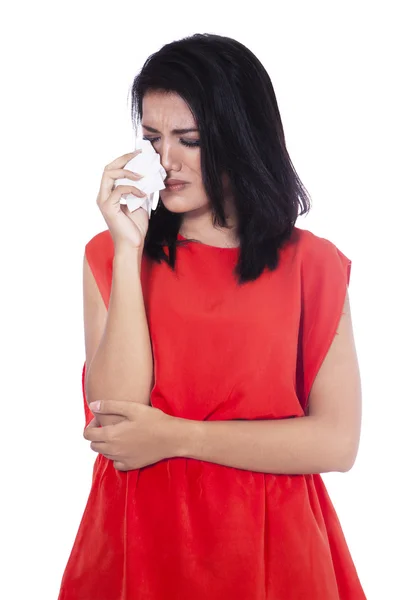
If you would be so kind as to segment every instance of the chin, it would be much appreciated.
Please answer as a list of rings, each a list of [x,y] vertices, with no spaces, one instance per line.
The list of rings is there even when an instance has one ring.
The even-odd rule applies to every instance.
[[[174,213],[181,213],[186,212],[189,210],[187,205],[183,199],[170,196],[167,200],[161,198],[161,201],[167,210]]]
[[[199,204],[192,203],[190,200],[190,194],[185,196],[180,192],[172,193],[174,192],[168,192],[167,194],[163,194],[164,190],[160,190],[160,199],[163,204],[168,211],[175,213],[180,213],[197,212],[201,213],[209,210],[210,202],[204,201],[203,203]]]

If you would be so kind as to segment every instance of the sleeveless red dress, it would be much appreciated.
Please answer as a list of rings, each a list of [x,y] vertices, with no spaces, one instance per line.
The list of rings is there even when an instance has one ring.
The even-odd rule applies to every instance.
[[[366,600],[343,533],[320,474],[293,475],[252,472],[187,458],[172,458],[131,472],[116,471],[111,460],[97,455],[89,497],[62,580],[59,600],[282,600]],[[169,414],[195,420],[276,419],[304,416],[311,386],[333,339],[340,319],[350,275],[351,262],[332,242],[295,226],[291,238],[280,251],[280,265],[274,273],[266,272],[257,280],[238,287],[233,272],[240,248],[219,248],[193,242],[177,249],[176,271],[144,257],[141,278],[154,355],[155,384],[151,393],[151,404]],[[85,247],[86,255],[107,308],[110,296],[114,247],[108,229],[94,236]],[[92,419],[83,388],[85,364],[82,379],[86,425]]]

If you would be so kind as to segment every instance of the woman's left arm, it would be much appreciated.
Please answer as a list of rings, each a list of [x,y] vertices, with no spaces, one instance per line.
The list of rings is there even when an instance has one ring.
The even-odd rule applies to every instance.
[[[348,292],[346,297],[337,333],[313,383],[308,402],[309,409],[307,417],[262,421],[194,421],[176,418],[173,422],[174,455],[201,460],[252,471],[281,474],[301,474],[337,471],[343,472],[351,470],[356,458],[359,444],[361,424],[361,382],[352,326]]]

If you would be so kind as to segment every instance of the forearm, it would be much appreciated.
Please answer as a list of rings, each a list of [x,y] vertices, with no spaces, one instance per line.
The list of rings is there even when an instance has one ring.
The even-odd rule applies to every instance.
[[[88,403],[100,399],[126,400],[149,404],[153,375],[153,362],[150,338],[140,278],[142,251],[127,246],[116,248],[113,263],[113,276],[106,325],[102,338],[88,370],[86,380],[86,395]],[[107,418],[101,417],[108,422]]]
[[[311,416],[277,420],[247,421],[195,421],[180,419],[175,420],[175,430],[173,434],[175,455],[201,460],[241,469],[273,474],[296,474],[319,473],[335,471],[346,471],[350,468],[346,444],[342,440],[340,433],[331,425]]]

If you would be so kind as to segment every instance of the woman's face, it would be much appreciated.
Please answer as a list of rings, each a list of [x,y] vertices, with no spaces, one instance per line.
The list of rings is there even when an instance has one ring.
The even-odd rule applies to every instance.
[[[142,125],[144,139],[150,140],[155,150],[160,156],[160,161],[167,174],[167,179],[175,179],[187,182],[181,191],[176,191],[165,189],[160,191],[160,199],[168,210],[175,213],[182,213],[191,212],[191,217],[204,214],[210,211],[210,203],[203,186],[200,161],[200,147],[199,132],[193,116],[185,101],[178,94],[150,91],[143,97],[143,108]],[[180,132],[174,132],[175,129],[179,130],[188,129],[194,131]]]

